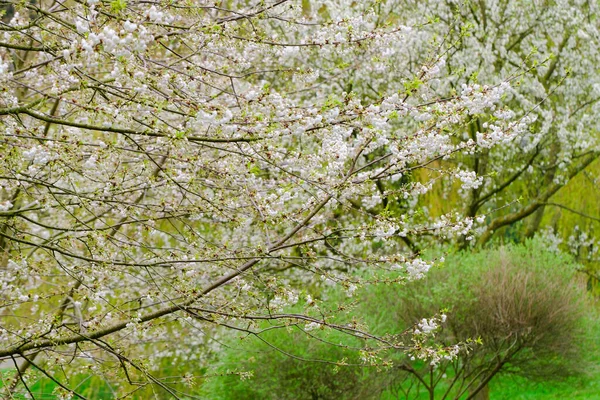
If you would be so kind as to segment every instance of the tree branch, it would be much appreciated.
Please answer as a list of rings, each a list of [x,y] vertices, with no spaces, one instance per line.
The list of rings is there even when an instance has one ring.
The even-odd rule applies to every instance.
[[[543,206],[547,201],[551,197],[566,184],[562,183],[558,183],[554,182],[530,204],[518,211],[514,212],[502,217],[499,217],[491,221],[486,230],[481,236],[476,244],[479,246],[483,246],[491,239],[495,231],[500,228],[518,221],[525,218],[533,213],[539,208]],[[569,173],[567,182],[574,177],[588,166],[600,156],[600,152],[595,152],[590,154],[575,168]]]

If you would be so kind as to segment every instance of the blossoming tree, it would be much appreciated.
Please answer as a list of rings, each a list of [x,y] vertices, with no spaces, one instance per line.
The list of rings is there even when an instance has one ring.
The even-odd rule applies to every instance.
[[[342,285],[350,296],[357,286],[376,282],[384,272],[388,284],[422,277],[432,265],[411,252],[410,236],[423,233],[448,238],[469,235],[474,220],[457,212],[418,221],[403,213],[372,212],[382,199],[381,185],[386,199],[417,199],[431,188],[437,178],[417,183],[402,179],[406,174],[457,154],[479,154],[499,144],[510,148],[515,137],[527,131],[528,115],[517,117],[500,104],[511,83],[529,68],[526,64],[489,85],[465,84],[448,93],[447,85],[462,78],[464,71],[444,73],[444,62],[455,45],[444,37],[434,38],[422,28],[431,21],[421,18],[400,21],[383,2],[324,1],[321,5],[286,1],[234,1],[221,5],[206,2],[88,1],[59,2],[42,0],[30,2],[4,2],[0,59],[0,138],[0,282],[1,288],[0,357],[20,367],[5,381],[4,392],[28,392],[33,366],[54,381],[64,396],[84,397],[69,385],[69,377],[83,372],[103,376],[119,396],[151,384],[175,397],[182,395],[159,372],[161,359],[190,363],[202,358],[219,339],[211,330],[217,326],[259,336],[258,321],[272,320],[273,328],[323,327],[363,338],[370,363],[377,363],[377,350],[392,347],[430,361],[456,355],[457,348],[438,349],[425,345],[427,336],[435,332],[443,316],[426,316],[421,326],[393,337],[376,337],[356,321],[336,322],[336,310],[323,310],[302,288],[308,285]],[[496,118],[470,140],[456,140],[476,115]],[[465,169],[447,168],[443,173],[472,190],[480,178]],[[304,313],[285,314],[284,306],[304,303]]]
[[[462,192],[466,204],[465,215],[480,219],[478,245],[486,244],[497,230],[522,221],[524,235],[529,237],[539,231],[545,211],[550,207],[592,221],[598,221],[596,208],[579,204],[573,208],[571,202],[559,203],[552,197],[576,177],[591,173],[593,186],[594,164],[598,167],[600,126],[596,117],[599,111],[600,85],[597,78],[598,42],[600,35],[596,21],[599,10],[596,2],[564,1],[548,4],[535,1],[521,2],[490,0],[460,5],[454,2],[423,2],[413,12],[432,16],[440,21],[427,29],[433,34],[446,35],[456,45],[445,60],[448,74],[463,71],[457,80],[449,80],[448,92],[461,85],[476,82],[487,84],[511,75],[525,64],[531,68],[531,73],[523,75],[506,100],[510,108],[505,115],[527,115],[536,120],[513,146],[501,146],[471,155],[454,157],[454,161],[479,178]],[[495,122],[484,116],[474,116],[469,121],[462,140],[471,140]],[[585,241],[596,258],[600,248],[596,238],[586,237]],[[569,235],[563,231],[558,239],[566,243]],[[403,12],[409,12],[410,6],[403,6]]]

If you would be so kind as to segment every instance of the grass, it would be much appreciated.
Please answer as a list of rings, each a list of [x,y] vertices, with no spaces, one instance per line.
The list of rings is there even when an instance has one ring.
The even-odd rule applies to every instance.
[[[558,382],[532,382],[525,379],[514,377],[506,377],[500,378],[492,382],[490,386],[490,400],[561,400],[565,399],[576,400],[600,400],[600,374],[596,373],[595,375],[586,379],[579,379],[573,378]]]
[[[514,376],[501,376],[491,382],[490,387],[490,400],[561,400],[565,399],[574,400],[600,400],[600,309],[599,304],[595,304],[595,313],[586,323],[587,331],[584,356],[581,360],[588,368],[583,376],[574,376],[559,380],[537,382]]]

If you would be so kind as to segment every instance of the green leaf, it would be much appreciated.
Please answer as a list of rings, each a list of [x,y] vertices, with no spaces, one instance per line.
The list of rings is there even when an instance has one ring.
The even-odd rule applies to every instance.
[[[110,3],[111,11],[113,11],[115,13],[119,13],[127,8],[127,1],[125,0],[114,0]]]

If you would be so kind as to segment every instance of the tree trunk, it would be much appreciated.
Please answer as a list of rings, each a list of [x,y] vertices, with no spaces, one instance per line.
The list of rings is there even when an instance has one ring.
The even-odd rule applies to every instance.
[[[474,400],[489,400],[489,387],[487,383],[485,386],[481,388],[482,389],[471,398]]]

